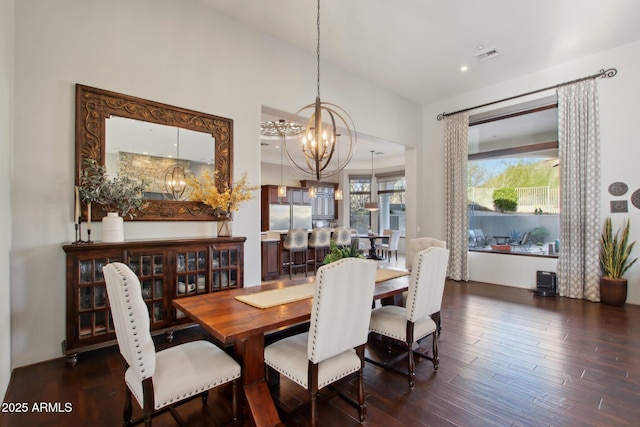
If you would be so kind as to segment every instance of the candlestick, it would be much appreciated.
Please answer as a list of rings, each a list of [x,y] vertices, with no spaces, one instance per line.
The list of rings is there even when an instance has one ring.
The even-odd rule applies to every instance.
[[[88,203],[87,212],[87,226],[89,233],[91,229],[91,215],[92,217],[91,208],[91,202]]]
[[[87,235],[88,235],[86,243],[89,243],[87,244],[93,243],[91,239],[91,231],[90,227],[87,231]]]
[[[79,221],[80,215],[80,204],[79,187],[75,185],[75,213],[74,220],[77,220],[76,224],[79,224],[80,220]]]

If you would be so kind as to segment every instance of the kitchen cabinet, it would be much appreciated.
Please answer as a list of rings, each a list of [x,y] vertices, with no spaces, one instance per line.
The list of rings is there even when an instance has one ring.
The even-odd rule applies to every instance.
[[[261,254],[262,276],[262,280],[270,280],[277,279],[281,273],[280,248],[281,241],[273,239],[261,240]]]
[[[185,315],[173,308],[173,299],[234,288],[243,287],[244,249],[245,236],[222,238],[206,238],[128,241],[119,243],[63,244],[66,257],[66,338],[62,346],[63,352],[67,357],[68,364],[75,365],[79,352],[101,347],[115,343],[115,333],[102,269],[106,264],[117,261],[127,264],[140,280],[143,298],[149,311],[151,332],[155,334],[164,332],[170,341],[175,329],[191,325]]]
[[[336,213],[338,212],[337,203],[335,199],[335,191],[338,187],[338,183],[328,183],[304,180],[302,180],[301,185],[307,188],[311,186],[316,186],[316,197],[310,201],[312,208],[312,220],[332,220],[337,219]]]

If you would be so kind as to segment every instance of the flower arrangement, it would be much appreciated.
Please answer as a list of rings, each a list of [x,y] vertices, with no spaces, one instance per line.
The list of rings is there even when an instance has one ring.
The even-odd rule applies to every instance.
[[[191,199],[201,202],[211,207],[217,215],[230,219],[231,212],[237,211],[241,202],[249,200],[253,198],[251,192],[259,189],[259,186],[252,186],[248,184],[246,171],[243,175],[241,179],[233,183],[232,189],[226,186],[223,192],[219,191],[216,185],[214,171],[206,170],[198,177],[192,175],[188,176],[186,180],[191,189]]]
[[[130,219],[136,215],[135,212],[141,208],[144,203],[143,192],[145,188],[145,181],[139,182],[128,177],[119,175],[109,180],[106,167],[98,164],[95,159],[86,159],[84,163],[85,167],[82,169],[78,188],[80,199],[86,203],[95,203],[103,208],[107,212],[116,212],[122,216],[129,215]]]

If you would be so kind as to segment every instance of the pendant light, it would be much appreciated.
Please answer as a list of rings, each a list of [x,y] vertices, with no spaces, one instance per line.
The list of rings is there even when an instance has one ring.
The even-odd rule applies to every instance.
[[[357,137],[354,124],[351,118],[345,110],[334,104],[320,101],[320,0],[317,0],[317,47],[316,51],[317,67],[317,95],[314,103],[306,105],[295,114],[290,121],[296,123],[305,121],[300,117],[310,113],[306,110],[312,111],[306,125],[301,147],[297,147],[293,140],[285,135],[285,152],[292,167],[302,174],[309,176],[319,182],[324,178],[333,176],[345,168],[351,159],[354,151]],[[348,154],[342,163],[338,161],[332,161],[338,142],[336,138],[339,127],[345,130],[348,137],[344,141],[345,150]]]
[[[379,207],[377,202],[372,201],[370,202],[366,202],[365,205],[365,209],[371,211],[376,211],[380,208]],[[373,158],[374,152],[375,151],[371,150],[371,177],[370,186],[371,192],[373,191],[373,187],[374,173]]]
[[[334,194],[334,198],[336,201],[343,200],[343,194],[342,189],[339,188],[339,184],[338,182],[338,187],[335,188]],[[340,161],[340,144],[338,144],[337,152],[338,160],[338,164]],[[339,138],[341,134],[336,134],[337,138]]]
[[[177,155],[175,164],[167,169],[164,176],[164,181],[166,193],[169,195],[171,200],[180,200],[184,194],[186,189],[186,173],[184,168],[180,163],[180,156],[179,152],[180,146],[180,128],[177,128]]]

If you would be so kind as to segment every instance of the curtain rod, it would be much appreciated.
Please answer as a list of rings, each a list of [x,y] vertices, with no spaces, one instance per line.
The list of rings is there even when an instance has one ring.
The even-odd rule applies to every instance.
[[[599,78],[609,78],[614,77],[617,73],[617,68],[611,68],[606,70],[602,69],[596,74],[577,79],[536,90],[487,103],[449,113],[439,113],[436,120],[440,121],[449,116],[460,113],[503,102],[541,92],[584,81]]]

